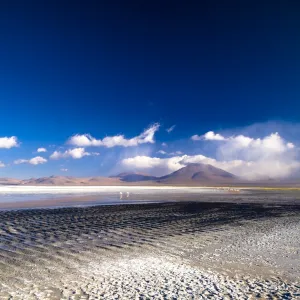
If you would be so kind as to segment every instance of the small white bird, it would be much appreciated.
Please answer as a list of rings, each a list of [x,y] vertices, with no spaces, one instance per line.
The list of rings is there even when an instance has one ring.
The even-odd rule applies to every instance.
[[[123,194],[124,193],[120,192],[120,199],[122,199]]]
[[[127,192],[127,199],[129,196],[129,192]]]

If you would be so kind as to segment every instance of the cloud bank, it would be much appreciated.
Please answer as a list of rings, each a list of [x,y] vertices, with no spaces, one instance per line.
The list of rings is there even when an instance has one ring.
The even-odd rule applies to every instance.
[[[19,145],[17,137],[13,136],[11,137],[1,137],[0,140],[0,148],[10,149],[10,148],[14,147],[18,147]]]
[[[88,147],[93,146],[98,147],[102,146],[104,147],[111,148],[116,146],[129,147],[136,146],[140,144],[149,143],[154,143],[154,134],[158,131],[160,124],[156,123],[144,131],[139,135],[130,139],[126,139],[124,135],[119,135],[106,137],[102,139],[96,139],[89,134],[85,134],[81,135],[77,134],[71,137],[67,142],[68,144],[79,147]]]
[[[290,150],[295,148],[294,144],[290,142],[286,142],[277,132],[266,136],[262,138],[253,138],[243,135],[239,135],[235,136],[225,137],[219,134],[216,134],[212,131],[211,131],[202,136],[205,140],[218,141],[217,150],[217,154],[219,158],[226,159],[240,159],[250,161],[254,161],[270,159],[275,160],[281,160],[287,156],[291,156],[292,152]]]
[[[262,138],[254,138],[242,135],[226,137],[219,134],[215,134],[212,130],[206,133],[206,134],[192,138],[195,141],[199,140],[208,141],[216,141],[216,158],[200,155],[179,155],[181,152],[173,153],[178,155],[168,158],[163,158],[144,156],[138,156],[124,159],[120,162],[124,169],[131,169],[148,172],[153,175],[160,176],[173,172],[185,166],[190,163],[204,163],[209,164],[245,178],[253,180],[258,179],[274,178],[279,179],[287,177],[291,175],[300,168],[300,164],[297,158],[297,150],[294,144],[290,142],[286,142],[278,133],[273,133]]]

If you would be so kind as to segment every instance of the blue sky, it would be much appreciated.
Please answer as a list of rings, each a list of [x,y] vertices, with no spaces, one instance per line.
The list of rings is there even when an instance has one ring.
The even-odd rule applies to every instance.
[[[174,170],[183,164],[182,155],[196,156],[201,155],[216,160],[215,164],[244,175],[248,172],[259,175],[266,166],[257,162],[266,161],[272,166],[279,162],[278,169],[286,168],[286,176],[296,172],[298,167],[299,77],[299,60],[300,46],[298,34],[300,28],[299,7],[297,3],[288,1],[273,3],[262,1],[258,4],[239,1],[192,2],[172,1],[117,1],[112,4],[101,4],[97,1],[76,2],[54,1],[45,4],[40,1],[20,1],[19,5],[7,3],[1,5],[0,94],[1,103],[0,138],[17,137],[17,147],[0,148],[0,177],[33,177],[57,174],[80,176],[107,175],[129,168],[157,174]],[[75,135],[90,134],[95,140],[121,135],[128,140],[137,137],[146,129],[156,123],[160,124],[150,142],[127,146],[118,144],[113,147],[70,144],[68,140]],[[273,135],[274,145],[283,151],[274,153],[262,142],[277,131],[283,146],[292,143],[294,148],[281,148]],[[247,145],[247,151],[237,151],[232,144],[239,135],[262,141]],[[238,170],[232,167],[234,159],[253,164],[251,169]],[[206,139],[204,135],[210,131],[223,136],[224,140]],[[180,157],[173,167],[167,167],[172,157]],[[126,158],[144,157],[143,161],[139,160],[123,163]],[[82,158],[78,152],[65,152],[84,147]],[[50,158],[55,151],[62,153],[58,158]],[[46,148],[48,152],[36,152],[41,147]],[[171,133],[165,130],[176,124]],[[47,160],[30,160],[39,156]],[[198,134],[199,140],[190,139]],[[2,140],[3,145],[12,141]],[[166,159],[158,162],[153,158]],[[223,162],[232,162],[229,167]],[[145,157],[149,158],[145,168]]]

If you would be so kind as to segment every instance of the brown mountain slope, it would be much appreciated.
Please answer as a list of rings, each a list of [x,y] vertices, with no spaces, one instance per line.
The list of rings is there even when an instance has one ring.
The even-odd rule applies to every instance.
[[[211,166],[213,165],[205,164],[198,163],[196,164],[194,163],[182,168],[181,169],[170,174],[159,178],[158,182],[168,184],[197,184],[201,183],[202,184],[231,183],[235,183],[239,181],[238,177],[230,173],[218,168]]]

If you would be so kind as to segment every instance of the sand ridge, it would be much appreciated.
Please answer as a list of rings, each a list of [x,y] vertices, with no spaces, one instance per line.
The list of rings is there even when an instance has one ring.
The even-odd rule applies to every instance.
[[[291,299],[300,295],[299,284],[299,243],[300,209],[298,205],[270,206],[258,204],[206,203],[185,202],[181,203],[147,204],[133,205],[11,211],[1,212],[0,251],[0,299],[177,299],[221,299],[225,297],[237,299],[250,299],[255,297],[285,299]]]

